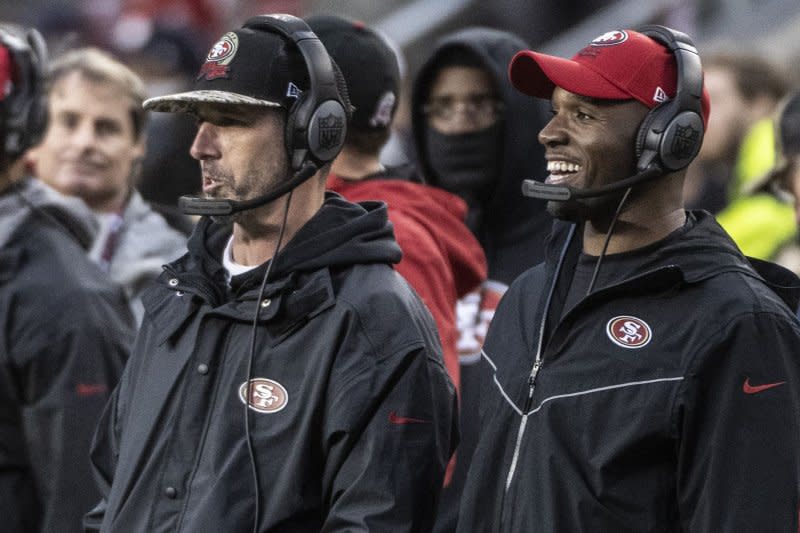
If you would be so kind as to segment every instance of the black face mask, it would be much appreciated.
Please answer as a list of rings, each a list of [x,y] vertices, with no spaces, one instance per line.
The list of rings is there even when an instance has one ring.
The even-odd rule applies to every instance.
[[[461,134],[443,134],[430,127],[426,128],[426,140],[429,163],[434,173],[430,178],[434,185],[461,196],[471,205],[473,199],[481,198],[490,193],[497,180],[500,167],[502,140],[502,127],[499,120],[496,124],[479,131]]]

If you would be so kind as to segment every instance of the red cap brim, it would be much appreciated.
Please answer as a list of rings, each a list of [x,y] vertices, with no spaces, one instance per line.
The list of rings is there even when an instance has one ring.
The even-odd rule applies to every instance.
[[[593,70],[577,62],[567,59],[526,50],[518,52],[512,59],[509,66],[509,77],[514,87],[524,93],[535,97],[549,99],[555,87],[560,87],[572,93],[588,97],[612,100],[623,100],[633,98],[630,94],[620,89]]]

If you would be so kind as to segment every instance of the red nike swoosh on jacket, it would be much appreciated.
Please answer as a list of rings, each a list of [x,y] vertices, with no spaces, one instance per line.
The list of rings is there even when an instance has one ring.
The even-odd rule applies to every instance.
[[[755,394],[787,383],[784,381],[754,386],[749,383],[749,376],[745,381],[743,385],[743,392],[747,394]]]
[[[388,416],[389,422],[393,424],[400,425],[414,423],[428,423],[428,421],[426,420],[408,417],[397,415],[396,411],[391,411]]]
[[[75,389],[77,394],[80,396],[92,396],[102,394],[108,392],[108,387],[106,384],[96,383],[98,384],[92,383],[89,384],[85,383],[78,383]]]

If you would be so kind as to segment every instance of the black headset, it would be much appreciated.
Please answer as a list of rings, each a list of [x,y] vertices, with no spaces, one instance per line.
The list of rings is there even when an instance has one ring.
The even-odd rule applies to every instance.
[[[295,174],[290,179],[279,184],[264,195],[245,201],[199,198],[191,196],[182,196],[179,200],[179,207],[184,214],[210,216],[224,216],[262,206],[282,196],[300,185],[316,173],[318,169],[335,158],[344,146],[349,116],[349,100],[344,79],[338,71],[322,43],[302,19],[289,15],[279,14],[255,16],[247,20],[242,27],[255,30],[276,33],[296,45],[304,60],[309,76],[309,88],[300,94],[288,111],[284,135],[285,144],[291,167]]]
[[[44,70],[47,57],[45,41],[38,31],[9,24],[0,24],[0,43],[8,50],[12,64],[11,89],[9,93],[0,105],[0,132],[3,144],[3,152],[0,157],[4,164],[16,160],[29,148],[38,143],[45,130],[47,123],[47,105],[44,93]]]
[[[676,171],[687,167],[699,152],[704,134],[704,126],[702,114],[703,73],[699,54],[690,37],[684,33],[659,25],[645,25],[635,30],[666,46],[674,56],[677,64],[677,91],[675,97],[661,104],[650,111],[640,126],[636,143],[637,169],[641,172],[649,168],[654,164],[660,166],[665,172]]]
[[[644,25],[635,30],[655,40],[669,49],[676,59],[677,69],[676,96],[650,110],[639,127],[635,148],[637,160],[637,174],[613,183],[596,188],[580,189],[562,185],[547,184],[531,179],[523,180],[522,191],[525,196],[551,201],[567,201],[573,199],[600,197],[608,194],[617,193],[668,173],[683,169],[689,165],[699,152],[704,134],[702,112],[703,73],[699,54],[690,37],[684,33],[659,25]]]
[[[301,18],[283,14],[258,16],[248,19],[242,27],[276,33],[291,41],[299,50],[309,73],[310,87],[299,96],[288,112],[284,137],[292,169],[298,172],[309,160],[319,167],[332,160],[338,155],[344,143],[348,118],[348,113],[345,103],[347,96],[341,93],[346,90],[337,77],[335,68],[324,46],[306,23]]]

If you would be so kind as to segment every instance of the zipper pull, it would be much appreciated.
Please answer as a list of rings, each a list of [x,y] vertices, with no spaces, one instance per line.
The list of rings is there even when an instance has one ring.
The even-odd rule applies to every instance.
[[[542,365],[542,360],[538,360],[534,363],[532,371],[529,377],[529,383],[532,388],[534,385],[535,380],[540,369]]]
[[[533,396],[533,390],[536,385],[536,377],[539,373],[542,367],[542,359],[537,359],[533,364],[533,370],[531,370],[531,374],[528,378],[528,385],[530,385],[531,390],[530,395]]]
[[[528,379],[529,389],[529,393],[524,406],[524,412],[528,413],[527,412],[530,408],[535,388],[535,383],[536,377],[542,365],[541,360],[536,360],[533,367]]]

